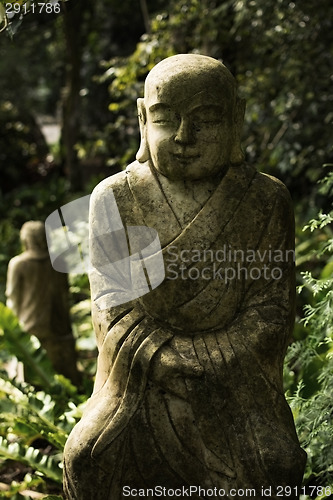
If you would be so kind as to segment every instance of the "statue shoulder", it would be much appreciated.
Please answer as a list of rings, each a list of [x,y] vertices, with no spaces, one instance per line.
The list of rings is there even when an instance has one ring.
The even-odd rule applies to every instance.
[[[151,181],[151,173],[147,164],[142,165],[137,160],[127,166],[125,170],[104,179],[95,187],[92,193],[92,199],[102,199],[110,197],[112,191],[116,198],[120,200],[130,195],[129,178],[132,178],[130,183],[140,183],[144,185],[140,187],[147,187],[147,179]]]
[[[263,173],[257,173],[255,177],[256,188],[256,197],[261,208],[262,213],[269,215],[270,226],[274,228],[274,232],[282,236],[288,234],[288,238],[292,246],[294,241],[294,214],[293,203],[289,192],[286,186],[281,181],[274,177]]]
[[[292,200],[289,191],[285,185],[278,179],[270,175],[261,172],[257,172],[255,177],[256,189],[263,194],[263,201],[268,203],[269,206],[272,203],[281,203],[292,207]]]
[[[129,182],[129,170],[136,162],[133,163],[127,169],[109,177],[100,182],[93,190],[90,201],[90,221],[101,225],[101,220],[108,220],[111,215],[120,214],[124,224],[133,225],[137,224],[137,210]]]
[[[130,191],[127,180],[127,175],[126,171],[122,171],[101,181],[93,190],[91,197],[90,203],[91,211],[102,205],[112,202],[115,198],[120,205],[127,204],[131,197]]]
[[[23,269],[28,261],[30,260],[26,252],[24,252],[22,253],[17,255],[10,259],[8,266],[11,270],[15,270],[15,271]]]
[[[103,199],[109,197],[112,191],[120,191],[126,188],[126,171],[122,171],[118,173],[104,179],[93,189],[92,194],[92,199]]]

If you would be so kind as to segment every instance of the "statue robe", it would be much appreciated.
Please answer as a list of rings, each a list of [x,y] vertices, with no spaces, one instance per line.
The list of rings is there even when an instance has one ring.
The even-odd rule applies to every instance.
[[[255,489],[255,498],[262,498],[261,489],[271,487],[274,499],[277,486],[300,486],[306,454],[299,446],[290,409],[284,398],[282,379],[283,360],[293,327],[294,305],[294,275],[293,264],[294,228],[290,197],[282,183],[246,165],[230,167],[211,196],[189,225],[182,228],[156,177],[147,164],[134,162],[127,170],[102,182],[94,191],[91,202],[91,256],[95,270],[91,275],[94,326],[98,343],[99,355],[95,389],[82,419],[73,430],[65,449],[65,492],[69,500],[117,500],[123,497],[123,487],[140,488],[187,488],[195,485],[204,489],[216,488],[225,491],[224,499],[230,490]],[[111,292],[103,280],[99,282],[98,263],[100,254],[109,252],[106,241],[99,237],[98,223],[109,213],[111,188],[114,194],[124,226],[148,226],[157,230],[162,245],[166,276],[162,284],[142,297],[120,306],[104,310],[97,308],[97,298]],[[185,360],[193,360],[202,371],[193,375],[189,371],[157,380],[152,376],[155,357],[168,345]],[[191,497],[205,498],[203,490]],[[180,277],[180,264],[186,278]]]

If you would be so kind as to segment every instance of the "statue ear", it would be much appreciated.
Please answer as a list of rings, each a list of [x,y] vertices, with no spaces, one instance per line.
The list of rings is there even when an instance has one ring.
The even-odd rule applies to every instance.
[[[246,104],[245,99],[241,99],[237,95],[235,104],[233,120],[232,143],[230,157],[230,164],[241,164],[244,160],[244,154],[242,150],[241,143],[241,135],[244,121],[244,117]]]
[[[139,123],[141,139],[140,146],[138,151],[136,155],[136,159],[141,163],[145,162],[150,158],[148,146],[146,138],[146,123],[147,119],[146,114],[146,110],[143,98],[137,99],[137,104]]]

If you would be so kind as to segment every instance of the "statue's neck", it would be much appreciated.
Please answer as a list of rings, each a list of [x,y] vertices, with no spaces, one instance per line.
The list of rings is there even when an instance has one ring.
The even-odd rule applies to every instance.
[[[185,227],[195,217],[212,195],[221,181],[222,175],[207,178],[198,180],[170,180],[158,172],[155,171],[156,176],[168,202],[179,222],[182,227]]]
[[[30,247],[32,248],[28,248],[23,252],[26,257],[28,258],[39,259],[44,259],[46,256],[50,255],[48,253],[48,250],[44,248],[42,248]]]

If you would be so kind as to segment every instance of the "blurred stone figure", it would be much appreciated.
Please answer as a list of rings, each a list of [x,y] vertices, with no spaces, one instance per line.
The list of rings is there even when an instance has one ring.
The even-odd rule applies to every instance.
[[[52,268],[47,248],[44,223],[40,221],[28,221],[21,228],[20,237],[24,251],[10,260],[8,268],[6,290],[7,304],[15,313],[19,319],[22,326],[25,331],[36,336],[47,353],[56,371],[70,379],[75,384],[79,384],[80,376],[77,366],[77,358],[69,314],[68,287],[67,275],[57,272]]]
[[[284,356],[291,337],[294,319],[294,226],[292,206],[288,191],[280,181],[258,172],[244,161],[240,141],[245,104],[237,95],[234,78],[221,62],[206,56],[189,54],[170,57],[155,66],[146,78],[144,99],[138,99],[141,140],[137,158],[126,170],[101,182],[92,194],[90,208],[90,239],[92,314],[99,352],[95,388],[82,419],[73,430],[65,446],[64,489],[67,500],[117,500],[139,496],[158,498],[188,497],[191,486],[191,498],[264,498],[279,499],[280,487],[289,486],[297,499],[306,457],[299,445],[291,411],[284,397],[282,373]],[[134,300],[112,308],[111,298],[121,289],[121,278],[110,279],[105,272],[107,259],[111,259],[115,244],[107,234],[107,224],[113,225],[110,209],[113,198],[117,203],[123,226],[153,228],[159,235],[165,267],[165,279],[159,286]],[[151,271],[147,257],[147,280]]]

